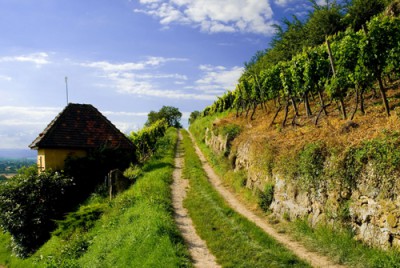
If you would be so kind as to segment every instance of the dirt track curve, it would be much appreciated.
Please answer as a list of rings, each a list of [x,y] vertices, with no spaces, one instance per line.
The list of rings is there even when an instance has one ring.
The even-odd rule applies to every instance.
[[[245,207],[241,202],[239,202],[235,196],[223,186],[220,179],[209,164],[190,133],[190,136],[195,147],[197,155],[198,155],[202,163],[203,168],[206,172],[210,182],[213,186],[223,197],[233,209],[254,223],[268,234],[294,253],[300,258],[308,262],[315,267],[328,268],[344,268],[345,266],[333,263],[330,259],[315,252],[312,252],[303,247],[301,244],[284,234],[279,233],[264,220]]]
[[[182,178],[182,171],[184,162],[183,159],[183,150],[179,146],[182,139],[182,135],[179,131],[178,148],[175,157],[175,169],[173,173],[173,182],[171,186],[172,190],[172,196],[174,211],[174,217],[180,231],[187,245],[195,267],[221,267],[216,262],[215,256],[211,254],[207,247],[206,242],[199,237],[196,232],[191,219],[188,214],[187,210],[183,206],[183,201],[186,196],[186,191],[189,186],[189,181]]]

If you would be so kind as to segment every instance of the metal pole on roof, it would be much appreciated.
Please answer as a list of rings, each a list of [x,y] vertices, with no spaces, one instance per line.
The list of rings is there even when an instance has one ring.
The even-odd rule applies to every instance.
[[[66,75],[65,79],[66,87],[66,94],[67,106],[69,104],[68,95],[68,78]]]

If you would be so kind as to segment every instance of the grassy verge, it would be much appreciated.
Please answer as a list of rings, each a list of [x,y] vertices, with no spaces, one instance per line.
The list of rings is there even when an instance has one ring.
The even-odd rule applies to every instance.
[[[305,220],[298,220],[294,222],[281,225],[282,230],[284,230],[292,234],[297,240],[301,240],[307,247],[330,257],[340,263],[346,264],[350,267],[391,267],[393,268],[400,267],[400,251],[394,250],[385,251],[380,249],[369,247],[353,239],[353,235],[351,231],[343,228],[334,228],[324,225],[317,226],[316,228],[311,228]]]
[[[354,240],[352,232],[343,227],[334,228],[327,226],[318,226],[315,228],[311,228],[306,221],[300,220],[292,222],[281,221],[276,227],[279,231],[288,233],[298,240],[302,242],[305,247],[309,249],[331,257],[333,260],[351,267],[400,267],[400,251],[393,249],[387,251],[370,247],[360,242]],[[245,187],[240,187],[240,175],[236,175],[236,179],[229,179],[229,177],[234,178],[234,175],[228,176],[222,175],[233,173],[225,157],[217,155],[208,147],[204,143],[204,130],[207,126],[211,126],[217,116],[224,117],[222,114],[207,118],[201,118],[192,125],[190,129],[194,136],[200,148],[203,152],[208,160],[226,184],[230,185],[233,190],[249,206],[256,209],[258,200],[256,196],[250,190]],[[263,213],[259,207],[257,212],[261,214]],[[276,222],[275,219],[270,222]]]
[[[208,181],[205,173],[202,168],[201,163],[196,154],[187,133],[184,131],[185,167],[183,171],[184,177],[190,180],[190,187],[184,204],[187,208],[199,234],[206,242],[212,253],[216,256],[218,263],[225,267],[310,267],[268,236],[254,224],[249,221],[231,209],[226,203],[212,187]]]
[[[245,187],[246,180],[247,176],[247,172],[243,171],[235,172],[231,169],[231,164],[228,158],[222,155],[218,155],[213,152],[205,143],[205,138],[204,140],[206,129],[207,127],[211,128],[213,121],[219,118],[223,118],[229,115],[229,111],[225,111],[227,112],[216,114],[210,116],[198,118],[195,123],[190,126],[190,131],[193,135],[198,145],[204,154],[208,161],[213,167],[216,172],[220,177],[223,181],[225,185],[232,189],[237,195],[237,197],[246,203],[247,205],[251,206],[258,203],[258,197],[254,193],[254,192]]]
[[[158,267],[192,267],[186,246],[173,220],[170,187],[172,177],[174,158],[174,151],[177,137],[175,129],[169,129],[165,138],[169,142],[164,142],[161,149],[143,168],[143,174],[132,187],[111,201],[101,196],[93,196],[85,205],[83,211],[94,211],[101,207],[102,213],[99,219],[93,222],[93,226],[88,229],[86,225],[64,232],[57,236],[53,235],[51,239],[38,251],[34,255],[23,261],[13,258],[1,262],[10,267]],[[0,256],[3,256],[0,246]]]

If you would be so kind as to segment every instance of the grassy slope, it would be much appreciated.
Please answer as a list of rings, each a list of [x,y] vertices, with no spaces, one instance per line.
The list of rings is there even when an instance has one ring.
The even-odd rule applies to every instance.
[[[300,260],[267,235],[254,224],[232,210],[212,187],[208,181],[205,173],[202,168],[201,163],[196,154],[192,144],[186,132],[185,131],[184,136],[185,162],[184,177],[190,180],[190,188],[184,203],[187,208],[199,234],[206,241],[208,246],[219,262],[224,267],[308,267],[308,265]]]
[[[0,251],[0,256],[4,256],[0,262],[11,267],[135,267],[192,267],[191,262],[186,248],[173,219],[172,212],[170,185],[172,178],[175,142],[177,137],[175,129],[169,129],[167,136],[170,141],[168,145],[147,163],[143,169],[145,174],[128,190],[109,202],[107,198],[94,197],[87,202],[86,206],[94,206],[99,205],[104,206],[104,212],[93,228],[87,231],[79,229],[72,233],[65,239],[54,236],[37,252],[29,258],[23,261],[9,256],[9,249],[7,254],[7,237],[3,236]]]
[[[388,131],[395,132],[400,130],[400,117],[396,114],[389,118],[382,116],[381,107],[371,102],[368,111],[369,115],[365,117],[359,116],[355,120],[360,126],[349,133],[340,133],[340,127],[344,122],[335,117],[328,118],[322,123],[323,127],[317,128],[306,123],[302,126],[296,128],[288,127],[284,130],[279,126],[269,127],[271,113],[263,114],[259,110],[257,119],[253,121],[242,118],[236,119],[233,114],[228,112],[198,119],[190,128],[203,152],[206,156],[209,162],[213,164],[216,171],[224,181],[248,206],[258,210],[260,214],[264,213],[257,207],[257,197],[252,191],[242,186],[243,174],[234,175],[229,162],[225,157],[216,154],[204,144],[204,134],[207,127],[211,128],[216,119],[227,124],[236,124],[241,125],[244,131],[238,138],[235,143],[251,139],[259,139],[261,135],[270,139],[266,142],[272,142],[280,152],[275,151],[275,153],[291,153],[309,142],[317,141],[323,141],[332,147],[337,147],[343,150],[348,146],[356,146],[366,140],[372,139]],[[330,256],[335,260],[353,267],[400,267],[400,251],[394,250],[387,251],[371,248],[353,239],[350,231],[339,228],[333,229],[326,226],[320,226],[315,229],[310,228],[303,220],[292,222],[281,222],[276,227],[281,231],[290,233],[298,240],[311,250],[317,251]],[[291,165],[287,161],[283,165]],[[389,95],[396,95],[392,91]]]

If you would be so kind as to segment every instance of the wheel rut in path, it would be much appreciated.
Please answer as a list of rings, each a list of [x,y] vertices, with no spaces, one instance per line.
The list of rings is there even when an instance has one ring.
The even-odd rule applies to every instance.
[[[207,247],[206,242],[200,238],[196,232],[192,221],[188,214],[187,210],[183,206],[183,202],[186,197],[186,192],[189,186],[189,181],[182,178],[182,171],[184,163],[183,152],[179,145],[182,140],[182,134],[179,132],[178,144],[175,159],[175,168],[173,174],[173,182],[171,186],[175,221],[187,245],[195,267],[221,267],[216,262],[215,256],[211,254]]]
[[[210,182],[213,186],[223,197],[233,209],[254,223],[272,237],[294,253],[300,258],[310,263],[314,267],[319,267],[323,268],[327,267],[332,268],[343,268],[347,266],[336,264],[327,257],[308,250],[299,243],[288,236],[284,234],[279,233],[270,225],[264,220],[248,209],[240,202],[237,199],[231,192],[224,187],[220,179],[208,162],[199,148],[191,133],[189,133],[197,154],[201,160],[203,168],[206,172]]]

